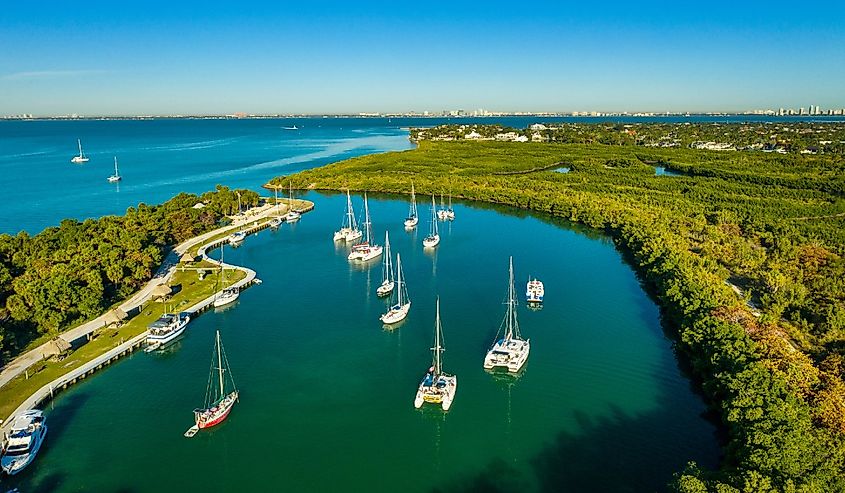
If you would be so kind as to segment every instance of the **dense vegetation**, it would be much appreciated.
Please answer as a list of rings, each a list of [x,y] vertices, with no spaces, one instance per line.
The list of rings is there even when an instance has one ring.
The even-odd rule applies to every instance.
[[[676,476],[673,487],[682,492],[845,491],[845,259],[845,164],[839,156],[726,152],[635,146],[493,142],[458,142],[421,141],[417,150],[356,158],[274,181],[292,181],[301,188],[407,193],[412,179],[419,194],[451,190],[456,197],[504,204],[544,212],[607,231],[632,260],[645,283],[663,309],[680,353],[689,363],[706,398],[720,418],[728,435],[721,470],[705,471],[693,464]],[[656,176],[652,163],[683,173],[678,176]],[[557,166],[570,168],[568,174],[553,171]]]
[[[78,322],[98,316],[109,306],[133,293],[152,277],[164,258],[168,247],[219,226],[225,215],[237,212],[239,192],[243,205],[257,205],[259,197],[255,192],[245,190],[233,191],[219,185],[216,191],[201,195],[180,194],[160,206],[141,205],[129,209],[124,216],[110,216],[82,221],[65,220],[57,227],[48,228],[33,237],[23,231],[15,236],[0,234],[0,362],[15,355],[31,341],[44,334],[53,334]],[[202,208],[193,208],[200,201],[206,205]]]

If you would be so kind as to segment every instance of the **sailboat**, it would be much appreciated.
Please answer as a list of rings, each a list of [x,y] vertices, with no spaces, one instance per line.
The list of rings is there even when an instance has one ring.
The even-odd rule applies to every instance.
[[[239,246],[245,239],[247,235],[245,231],[239,230],[234,232],[227,237],[228,243],[233,246]],[[239,192],[237,192],[238,202],[238,216],[241,216],[241,197]]]
[[[301,214],[293,209],[292,196],[292,185],[289,180],[289,196],[288,211],[285,216],[285,220],[287,223],[291,223],[295,222],[299,220],[301,216]]]
[[[443,411],[449,411],[456,393],[457,379],[456,375],[450,375],[442,371],[442,357],[441,353],[445,350],[442,344],[442,329],[439,308],[439,296],[436,303],[435,338],[434,347],[431,348],[433,355],[432,365],[426,373],[419,386],[414,401],[415,408],[420,408],[425,403],[440,404]]]
[[[396,266],[395,297],[396,302],[392,305],[388,311],[379,318],[384,324],[395,324],[406,318],[410,308],[411,302],[407,290],[406,284],[403,278],[401,264],[401,259],[399,254],[397,254]]]
[[[435,201],[433,193],[432,196],[431,214],[430,223],[430,231],[428,236],[423,239],[423,246],[426,248],[433,248],[437,246],[440,241],[440,237],[438,231],[437,219],[435,215]]]
[[[383,250],[382,246],[372,243],[372,233],[371,222],[369,213],[367,196],[365,192],[364,199],[364,209],[365,213],[364,228],[364,238],[362,242],[353,246],[352,250],[348,256],[349,260],[369,261],[376,258],[382,254]]]
[[[452,196],[451,187],[450,189],[448,203],[448,207],[446,210],[446,219],[450,220],[451,221],[455,219],[455,214],[454,210],[452,206]]]
[[[219,329],[216,333],[215,347],[204,404],[203,408],[194,409],[195,425],[185,432],[185,437],[192,437],[201,429],[213,427],[227,418],[239,395],[232,377],[230,368],[221,343]],[[226,386],[227,382],[231,384],[231,390],[227,394]]]
[[[415,228],[418,223],[418,216],[413,181],[412,186],[410,202],[410,207],[408,216],[404,222],[404,227],[409,230]]]
[[[512,257],[510,257],[509,266],[509,279],[507,308],[505,318],[502,325],[504,332],[501,338],[497,339],[485,357],[483,367],[488,370],[503,368],[512,373],[518,372],[528,359],[530,348],[530,342],[521,338],[518,325],[516,308],[517,302],[515,293]]]
[[[122,178],[119,174],[118,168],[118,164],[116,156],[114,158],[114,174],[111,176],[107,178],[108,182],[113,183],[119,182]]]
[[[341,229],[334,233],[333,241],[354,241],[362,237],[363,234],[358,227],[355,217],[350,195],[347,189],[347,205]]]
[[[385,237],[385,241],[383,263],[383,280],[376,291],[377,296],[382,297],[389,295],[393,292],[395,285],[392,262],[390,250],[389,234],[386,230]]]
[[[74,156],[71,160],[72,163],[78,164],[85,163],[89,161],[89,158],[85,156],[81,145],[81,141],[82,140],[78,139],[78,144],[79,154],[78,156]]]
[[[439,220],[444,221],[448,219],[448,212],[446,208],[445,209],[444,198],[443,194],[441,191],[440,204],[440,208],[437,212],[437,216]]]
[[[220,271],[220,282],[224,289],[216,294],[212,305],[216,308],[227,305],[238,299],[240,292],[238,286],[225,287],[225,265],[223,261],[223,254],[224,246],[221,244]]]
[[[276,229],[280,227],[282,223],[282,220],[278,213],[279,211],[278,187],[274,187],[274,196],[275,204],[276,216],[272,218],[269,224],[271,228]]]

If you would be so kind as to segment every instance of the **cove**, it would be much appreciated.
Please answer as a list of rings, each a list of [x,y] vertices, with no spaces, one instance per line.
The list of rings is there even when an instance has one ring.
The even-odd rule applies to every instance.
[[[230,310],[205,314],[192,321],[184,338],[163,354],[135,354],[62,393],[47,409],[50,433],[37,459],[24,473],[3,484],[26,491],[217,491],[221,490],[354,491],[658,491],[691,459],[713,468],[720,457],[714,427],[702,417],[707,408],[682,373],[661,327],[659,312],[610,240],[597,233],[516,209],[456,202],[456,221],[440,224],[441,244],[433,254],[424,252],[420,243],[427,229],[428,205],[420,196],[420,228],[408,234],[401,227],[408,206],[405,197],[369,197],[373,226],[379,244],[388,228],[394,252],[400,253],[413,305],[408,318],[397,330],[385,331],[377,319],[387,305],[374,294],[382,275],[378,261],[367,268],[349,265],[346,247],[332,242],[332,233],[340,224],[346,196],[311,192],[303,196],[317,206],[298,223],[249,237],[241,248],[226,251],[226,261],[256,269],[264,284],[246,291]],[[533,349],[525,370],[518,380],[494,376],[481,370],[482,359],[503,318],[508,256],[513,255],[518,294],[522,295],[529,274],[545,281],[546,301],[542,311],[528,311],[520,298],[519,319],[523,335],[531,339]],[[225,424],[187,440],[182,436],[205,392],[215,330],[219,328],[241,399]],[[449,413],[412,407],[416,386],[430,363],[435,297],[439,294],[445,342],[444,367],[459,377],[457,396]],[[361,197],[353,196],[357,213],[361,211]]]

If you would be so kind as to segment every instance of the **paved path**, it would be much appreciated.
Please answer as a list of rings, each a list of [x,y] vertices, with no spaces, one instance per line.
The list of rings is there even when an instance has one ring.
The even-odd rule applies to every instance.
[[[181,255],[193,247],[231,228],[245,225],[271,216],[275,211],[274,207],[269,204],[246,211],[243,215],[234,217],[232,224],[214,230],[190,239],[178,245],[169,252],[154,276],[144,287],[119,305],[120,309],[127,313],[146,302],[150,298],[152,290],[160,284],[168,282],[170,278],[176,270]],[[30,367],[46,357],[56,354],[55,344],[48,342],[17,357],[6,365],[0,372],[0,388]],[[101,316],[61,333],[59,337],[70,343],[87,336],[96,330],[106,325],[106,312]],[[284,205],[281,213],[286,212]]]

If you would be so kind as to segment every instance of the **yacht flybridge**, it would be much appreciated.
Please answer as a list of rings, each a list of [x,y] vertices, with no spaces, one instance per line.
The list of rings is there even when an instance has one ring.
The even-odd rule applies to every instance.
[[[377,296],[382,297],[389,295],[393,292],[395,285],[389,238],[389,234],[386,230],[385,237],[385,241],[382,271],[382,282],[379,286],[376,291]]]
[[[430,231],[428,236],[423,239],[423,246],[426,248],[434,248],[439,244],[440,240],[440,236],[438,231],[438,227],[435,209],[435,201],[433,193],[432,196],[431,212],[430,223]]]
[[[412,181],[412,186],[410,202],[409,211],[408,217],[404,220],[404,227],[409,230],[414,229],[417,225],[419,220],[418,218],[417,207],[413,182]]]
[[[446,373],[442,371],[442,353],[444,349],[442,339],[442,329],[439,310],[439,296],[436,302],[435,336],[434,345],[431,349],[433,353],[432,365],[426,373],[419,386],[413,403],[416,408],[422,407],[424,403],[439,404],[444,411],[449,411],[455,396],[457,384],[457,377]]]
[[[347,190],[347,205],[342,226],[339,230],[334,233],[333,241],[343,241],[350,242],[361,238],[363,234],[358,227],[355,217],[350,195],[348,188]]]
[[[394,295],[395,303],[393,303],[388,311],[379,318],[383,323],[388,325],[397,323],[406,318],[410,308],[411,304],[402,272],[400,255],[397,253],[396,268],[396,275]]]
[[[30,409],[14,417],[12,422],[0,463],[1,470],[9,475],[16,475],[33,461],[44,441],[48,430],[42,410]]]
[[[194,409],[195,425],[185,432],[185,437],[192,437],[201,429],[209,428],[218,424],[226,419],[239,396],[239,392],[236,388],[222,344],[219,329],[216,333],[215,346],[206,394],[203,408]],[[227,383],[230,383],[230,390],[226,391]]]
[[[528,358],[530,349],[530,340],[523,340],[520,335],[516,309],[517,303],[515,294],[512,256],[509,262],[509,279],[507,307],[505,318],[499,332],[503,332],[502,337],[497,339],[486,355],[483,365],[486,370],[505,369],[509,372],[515,373],[521,370]]]
[[[367,196],[365,192],[364,199],[364,209],[365,213],[364,228],[364,236],[363,241],[353,246],[352,250],[348,256],[348,260],[367,261],[374,259],[381,255],[383,251],[382,246],[373,243],[371,222],[369,212]]]
[[[81,141],[82,140],[78,139],[78,143],[79,155],[73,157],[71,160],[72,163],[79,164],[85,163],[89,161],[89,158],[85,156],[81,145]]]

